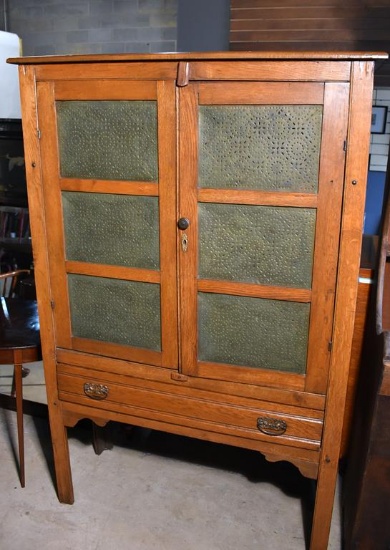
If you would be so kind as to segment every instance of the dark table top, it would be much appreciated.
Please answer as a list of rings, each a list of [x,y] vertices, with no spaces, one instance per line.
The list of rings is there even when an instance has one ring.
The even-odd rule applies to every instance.
[[[15,298],[0,298],[0,349],[28,348],[35,347],[40,345],[40,329],[37,306],[36,300],[27,300]]]

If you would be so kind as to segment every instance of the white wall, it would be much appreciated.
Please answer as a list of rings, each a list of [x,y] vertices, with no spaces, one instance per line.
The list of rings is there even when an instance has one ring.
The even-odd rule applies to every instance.
[[[6,63],[6,59],[10,57],[18,57],[20,54],[20,42],[19,38],[16,34],[0,31],[0,118],[21,118],[20,102],[18,76],[18,67],[14,65],[10,65]]]
[[[389,151],[390,137],[390,88],[379,88],[374,89],[373,100],[373,106],[384,106],[388,107],[387,120],[384,134],[371,134],[370,159],[370,163],[369,168],[371,171],[386,172]]]

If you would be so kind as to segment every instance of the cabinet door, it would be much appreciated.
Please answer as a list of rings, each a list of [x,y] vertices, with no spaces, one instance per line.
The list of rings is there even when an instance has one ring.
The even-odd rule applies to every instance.
[[[188,229],[178,230],[180,251],[181,355],[183,373],[195,376],[288,388],[318,393],[325,392],[331,344],[345,157],[349,87],[347,83],[210,82],[192,84],[180,90],[180,216],[189,220]]]
[[[118,79],[109,81],[80,80],[38,83],[39,121],[41,137],[45,215],[49,247],[50,272],[56,330],[56,345],[63,348],[90,352],[155,365],[177,368],[176,228],[175,169],[176,158],[175,89],[173,82],[127,81]]]

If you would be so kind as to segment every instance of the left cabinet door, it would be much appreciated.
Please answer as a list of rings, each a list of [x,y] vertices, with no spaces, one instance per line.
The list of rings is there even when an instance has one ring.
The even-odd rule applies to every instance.
[[[171,81],[107,80],[61,80],[50,82],[39,82],[37,88],[45,217],[57,347],[119,358],[145,364],[177,369],[176,214],[175,188],[176,184],[175,87]]]

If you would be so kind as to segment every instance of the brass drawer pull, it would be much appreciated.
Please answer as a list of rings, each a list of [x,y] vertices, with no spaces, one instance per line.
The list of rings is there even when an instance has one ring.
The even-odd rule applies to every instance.
[[[84,393],[89,397],[96,400],[102,400],[107,398],[109,391],[108,387],[105,385],[93,383],[85,383],[84,386]]]
[[[282,435],[286,431],[287,427],[287,423],[285,421],[277,419],[263,417],[257,418],[257,426],[259,430],[263,433],[267,435],[274,436]]]

